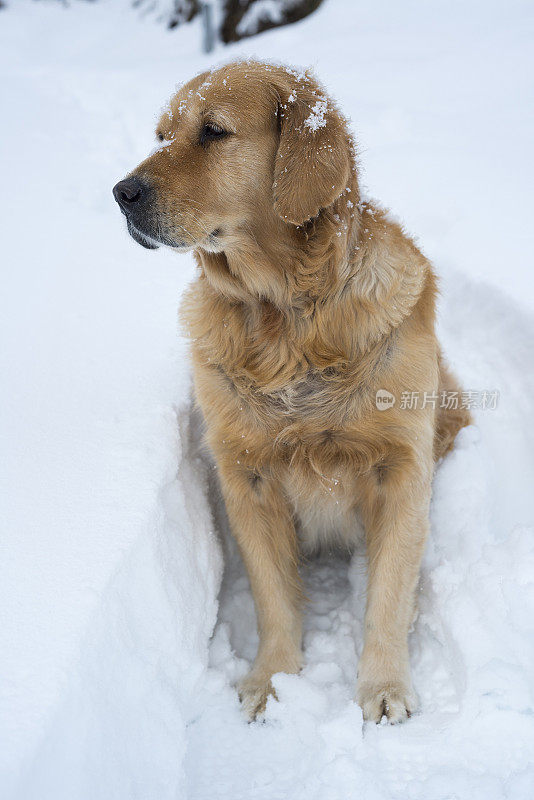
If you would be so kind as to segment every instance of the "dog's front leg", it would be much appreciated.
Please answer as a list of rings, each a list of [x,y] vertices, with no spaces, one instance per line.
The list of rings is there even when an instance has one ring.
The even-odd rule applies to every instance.
[[[297,539],[290,509],[279,484],[269,477],[264,477],[237,464],[229,464],[224,458],[219,460],[221,484],[231,528],[239,546],[249,577],[256,609],[259,637],[258,653],[251,671],[240,683],[239,692],[247,716],[251,719],[263,711],[269,694],[274,694],[270,678],[277,672],[297,673],[301,666],[301,607],[302,595],[298,567]]]
[[[358,669],[357,698],[362,708],[364,719],[379,722],[384,713],[390,722],[401,722],[416,708],[417,700],[412,687],[408,650],[408,631],[414,615],[414,598],[425,541],[429,526],[428,519],[432,466],[430,456],[408,466],[404,463],[396,464],[394,459],[384,465],[380,465],[366,487],[366,501],[364,509],[369,567],[363,650]]]

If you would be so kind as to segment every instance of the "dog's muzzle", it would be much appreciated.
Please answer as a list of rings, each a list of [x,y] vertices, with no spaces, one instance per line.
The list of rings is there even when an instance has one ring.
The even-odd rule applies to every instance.
[[[126,218],[129,232],[133,239],[147,249],[156,249],[159,245],[148,235],[143,233],[146,226],[147,208],[150,192],[147,185],[133,175],[118,182],[112,190],[114,197]]]

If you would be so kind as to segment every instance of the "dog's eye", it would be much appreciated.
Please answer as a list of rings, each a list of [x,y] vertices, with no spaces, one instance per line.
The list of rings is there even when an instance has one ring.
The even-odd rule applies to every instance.
[[[159,132],[156,134],[157,138],[160,142],[164,140],[164,136],[163,133]]]
[[[210,141],[223,138],[229,133],[219,126],[213,123],[207,123],[202,126],[200,137],[200,143],[205,144]]]

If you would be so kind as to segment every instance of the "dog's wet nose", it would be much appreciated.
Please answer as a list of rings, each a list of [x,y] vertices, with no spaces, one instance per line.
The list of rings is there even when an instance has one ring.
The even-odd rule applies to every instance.
[[[132,176],[118,182],[113,189],[113,194],[120,207],[126,211],[132,208],[135,204],[139,202],[143,193],[143,186],[137,178]]]

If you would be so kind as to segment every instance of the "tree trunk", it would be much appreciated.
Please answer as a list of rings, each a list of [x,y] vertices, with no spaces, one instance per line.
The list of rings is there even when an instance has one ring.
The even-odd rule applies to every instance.
[[[318,8],[323,0],[298,0],[288,3],[280,0],[280,13],[278,17],[260,15],[250,28],[240,28],[240,24],[248,11],[255,5],[258,0],[223,0],[223,21],[220,32],[221,38],[224,43],[234,42],[269,29],[292,23],[304,18]]]

